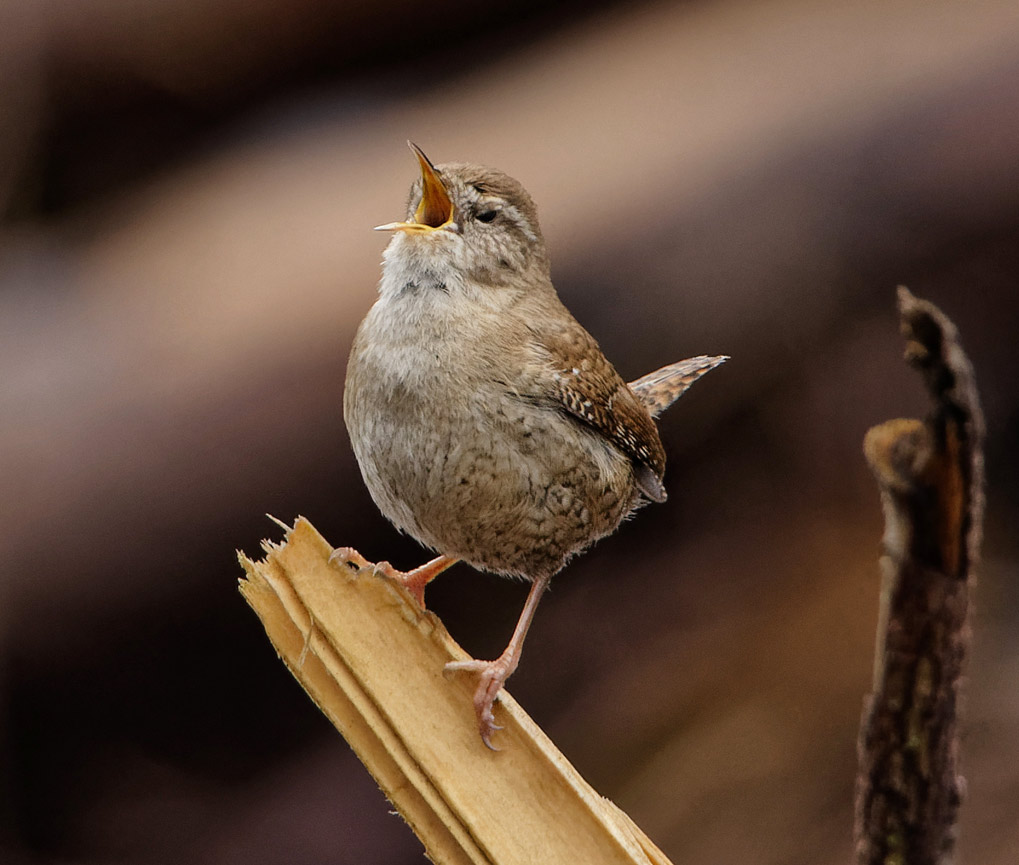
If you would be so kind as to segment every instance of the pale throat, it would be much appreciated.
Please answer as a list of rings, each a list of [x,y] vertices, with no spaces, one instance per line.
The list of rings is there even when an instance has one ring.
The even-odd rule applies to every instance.
[[[397,236],[386,248],[383,254],[383,267],[379,290],[382,295],[402,294],[406,291],[428,290],[449,291],[452,283],[462,281],[449,250],[443,242],[444,238],[428,238],[426,243],[414,242],[409,238]],[[457,240],[450,236],[449,241]]]

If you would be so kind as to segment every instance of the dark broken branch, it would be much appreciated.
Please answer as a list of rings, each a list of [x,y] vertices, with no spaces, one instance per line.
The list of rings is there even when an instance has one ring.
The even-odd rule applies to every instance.
[[[967,619],[974,567],[980,543],[983,505],[983,419],[970,363],[961,348],[955,326],[938,308],[900,287],[898,302],[907,361],[921,371],[935,406],[926,421],[895,419],[870,430],[864,440],[865,455],[879,483],[886,524],[882,561],[883,581],[873,693],[868,700],[860,736],[855,828],[857,861],[862,865],[942,865],[952,859],[963,784],[958,768],[958,702],[960,681],[970,641]]]

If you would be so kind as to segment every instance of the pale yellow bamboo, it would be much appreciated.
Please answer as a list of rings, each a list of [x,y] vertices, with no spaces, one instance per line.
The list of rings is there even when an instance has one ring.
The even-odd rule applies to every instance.
[[[264,542],[265,558],[257,562],[239,554],[248,578],[240,580],[240,590],[259,617],[282,660],[363,761],[389,799],[419,837],[432,861],[441,865],[488,863],[518,865],[669,865],[667,858],[621,810],[597,794],[511,697],[504,692],[497,710],[499,753],[493,753],[481,743],[471,702],[473,682],[442,675],[445,662],[467,657],[433,614],[421,610],[403,589],[376,575],[356,554],[328,561],[333,550],[308,521],[299,517],[282,545]]]

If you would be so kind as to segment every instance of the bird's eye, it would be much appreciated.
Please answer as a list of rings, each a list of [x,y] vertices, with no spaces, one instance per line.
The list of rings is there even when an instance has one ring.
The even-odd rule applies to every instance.
[[[498,214],[498,211],[494,209],[489,209],[478,213],[476,217],[479,222],[490,223],[494,221]]]

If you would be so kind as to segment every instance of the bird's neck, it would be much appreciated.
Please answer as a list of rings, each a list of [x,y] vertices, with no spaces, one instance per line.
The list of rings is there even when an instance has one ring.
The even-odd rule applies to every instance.
[[[394,238],[394,242],[387,247],[383,256],[383,269],[379,289],[380,295],[386,298],[393,298],[407,294],[414,295],[421,293],[436,292],[448,294],[462,283],[462,279],[445,256],[438,255],[423,245],[400,243],[401,238]]]

